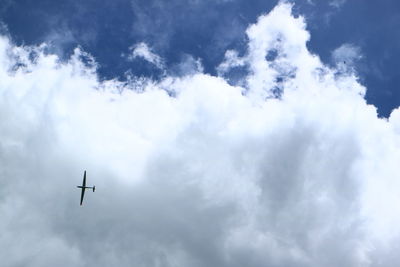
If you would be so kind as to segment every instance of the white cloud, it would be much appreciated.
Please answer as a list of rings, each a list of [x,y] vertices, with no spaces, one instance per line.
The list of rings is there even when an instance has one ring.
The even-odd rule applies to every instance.
[[[246,65],[245,59],[239,57],[238,52],[234,50],[229,50],[227,51],[226,51],[224,60],[217,68],[218,74],[221,76],[226,73],[231,69],[236,67],[240,67]]]
[[[169,73],[170,71],[171,75],[178,76],[184,76],[196,74],[201,73],[204,71],[203,66],[201,62],[201,59],[196,59],[192,56],[191,55],[183,54],[181,58],[180,62],[171,67]]]
[[[100,83],[95,72],[95,64],[88,66],[79,59],[86,54],[77,49],[69,62],[61,63],[57,57],[43,54],[41,48],[16,47],[5,37],[0,38],[0,211],[1,216],[0,257],[5,266],[198,266],[376,266],[379,262],[391,267],[399,261],[398,250],[400,210],[395,204],[399,202],[400,190],[397,167],[400,159],[399,111],[395,111],[389,120],[379,119],[373,106],[367,105],[363,96],[365,88],[359,84],[354,73],[340,73],[323,65],[317,56],[310,53],[306,46],[309,35],[302,17],[293,18],[290,4],[279,4],[270,14],[262,16],[247,31],[249,40],[248,51],[242,59],[251,71],[247,78],[246,88],[230,86],[223,78],[203,74],[198,70],[180,78],[166,76],[162,81],[141,80],[125,85],[113,80]],[[83,169],[88,170],[88,183],[96,185],[96,193],[86,193],[84,206],[79,208],[79,192],[74,186],[80,183]],[[283,90],[280,100],[272,97],[276,86]],[[276,56],[267,60],[270,50],[275,50]]]
[[[140,57],[154,65],[158,68],[160,69],[164,69],[164,63],[161,57],[156,54],[153,52],[151,50],[146,43],[142,42],[129,47],[133,54],[129,55],[128,59],[132,60],[138,57]]]

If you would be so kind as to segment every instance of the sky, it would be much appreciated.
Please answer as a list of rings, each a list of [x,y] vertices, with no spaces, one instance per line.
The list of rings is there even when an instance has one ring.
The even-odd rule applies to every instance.
[[[367,2],[359,0],[305,1],[243,1],[236,0],[100,1],[0,0],[0,73],[0,258],[4,266],[152,266],[156,267],[245,266],[303,267],[332,266],[395,266],[399,261],[400,227],[400,182],[397,169],[400,158],[400,100],[397,83],[399,28],[398,4],[394,1]],[[83,206],[79,206],[80,191],[75,187],[81,183],[83,170],[87,170],[87,185],[96,185],[96,192],[86,192]]]
[[[61,1],[43,0],[1,0],[0,11],[0,20],[3,24],[3,32],[7,33],[16,45],[38,45],[46,42],[50,53],[55,53],[65,60],[70,57],[77,45],[93,56],[99,65],[97,71],[100,78],[125,80],[127,75],[142,76],[159,79],[164,73],[144,60],[129,60],[132,46],[143,43],[152,48],[154,53],[164,59],[165,68],[173,75],[185,75],[184,62],[190,65],[197,60],[201,61],[205,73],[217,76],[217,68],[223,59],[226,50],[235,49],[241,54],[246,52],[247,40],[245,31],[249,25],[255,23],[260,15],[268,13],[279,1],[253,0],[249,1],[239,0],[171,0],[167,1],[155,0],[76,1],[70,0]],[[323,63],[332,67],[342,60],[352,65],[356,70],[361,83],[368,88],[366,96],[367,102],[376,106],[380,117],[389,117],[392,110],[400,105],[399,81],[398,74],[400,53],[398,49],[400,42],[400,4],[394,0],[384,0],[377,3],[361,0],[292,0],[295,4],[293,11],[295,15],[303,15],[307,22],[307,29],[312,36],[307,43],[308,49],[319,56]],[[343,54],[339,57],[334,57],[334,51],[343,46],[351,47],[356,54]],[[239,71],[231,74],[231,83],[237,82]]]

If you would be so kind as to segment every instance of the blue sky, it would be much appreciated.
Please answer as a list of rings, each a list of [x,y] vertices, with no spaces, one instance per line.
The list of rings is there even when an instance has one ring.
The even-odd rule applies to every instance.
[[[205,1],[160,1],[156,0],[142,1],[119,0],[113,1],[62,1],[40,0],[36,1],[20,0],[3,0],[3,5],[0,11],[0,19],[6,27],[13,40],[18,44],[38,44],[45,42],[53,44],[52,52],[68,57],[76,46],[80,46],[87,52],[94,56],[99,65],[99,75],[108,79],[117,77],[123,79],[126,72],[130,71],[135,75],[158,77],[161,73],[142,60],[128,61],[121,55],[128,54],[130,45],[140,42],[146,42],[158,54],[164,58],[169,71],[179,73],[179,63],[188,55],[201,60],[206,73],[216,75],[216,67],[222,62],[226,49],[235,49],[244,54],[246,47],[246,38],[245,31],[249,24],[256,22],[258,16],[269,12],[278,1],[209,0]],[[332,64],[332,51],[344,44],[350,44],[356,47],[361,56],[354,63],[362,83],[368,88],[366,96],[367,101],[377,107],[380,116],[388,117],[391,111],[400,105],[399,78],[398,71],[399,67],[400,19],[399,15],[400,4],[396,1],[385,0],[378,2],[357,0],[347,1],[300,1],[295,1],[294,13],[305,15],[308,29],[312,36],[308,44],[309,49],[321,57],[326,64]]]

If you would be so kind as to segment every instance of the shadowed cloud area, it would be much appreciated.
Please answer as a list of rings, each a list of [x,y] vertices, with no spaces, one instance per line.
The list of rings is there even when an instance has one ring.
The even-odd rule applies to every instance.
[[[284,267],[297,266],[393,266],[400,261],[398,252],[400,213],[400,184],[397,167],[400,159],[400,109],[395,109],[387,119],[380,119],[374,106],[368,105],[365,99],[366,91],[353,67],[340,65],[341,60],[357,60],[358,48],[351,45],[338,46],[332,57],[339,62],[329,67],[306,47],[310,37],[303,16],[292,16],[292,4],[282,2],[247,28],[244,52],[232,47],[226,50],[217,65],[218,76],[207,74],[198,58],[189,55],[174,66],[181,74],[171,73],[156,47],[143,42],[133,43],[127,50],[129,60],[139,59],[163,73],[157,79],[131,76],[125,81],[100,77],[97,71],[98,65],[91,55],[78,48],[64,60],[49,52],[46,46],[17,46],[6,36],[0,37],[0,215],[0,257],[4,266],[83,266],[184,266],[188,267],[215,266]],[[96,185],[96,193],[86,192],[84,206],[79,206],[80,191],[75,188],[82,182],[83,169],[87,169],[87,183]],[[242,68],[233,85],[228,74],[236,68]]]

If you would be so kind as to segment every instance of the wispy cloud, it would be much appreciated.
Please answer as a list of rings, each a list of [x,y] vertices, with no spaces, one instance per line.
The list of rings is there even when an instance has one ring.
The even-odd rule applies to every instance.
[[[161,57],[154,53],[149,47],[146,43],[142,42],[139,43],[134,45],[130,47],[131,53],[128,57],[129,60],[133,60],[138,57],[143,59],[154,65],[158,68],[160,69],[164,69],[164,63]]]
[[[331,57],[333,62],[336,64],[338,71],[345,72],[354,72],[355,70],[355,65],[363,58],[360,47],[350,44],[346,43],[335,49],[332,53]]]
[[[347,0],[332,0],[329,2],[329,6],[330,5],[336,8],[340,8],[345,4]]]
[[[245,59],[241,58],[238,56],[238,52],[234,50],[227,50],[225,54],[224,61],[220,64],[218,65],[217,70],[220,76],[221,76],[227,72],[231,69],[236,67],[240,67],[246,65]]]

